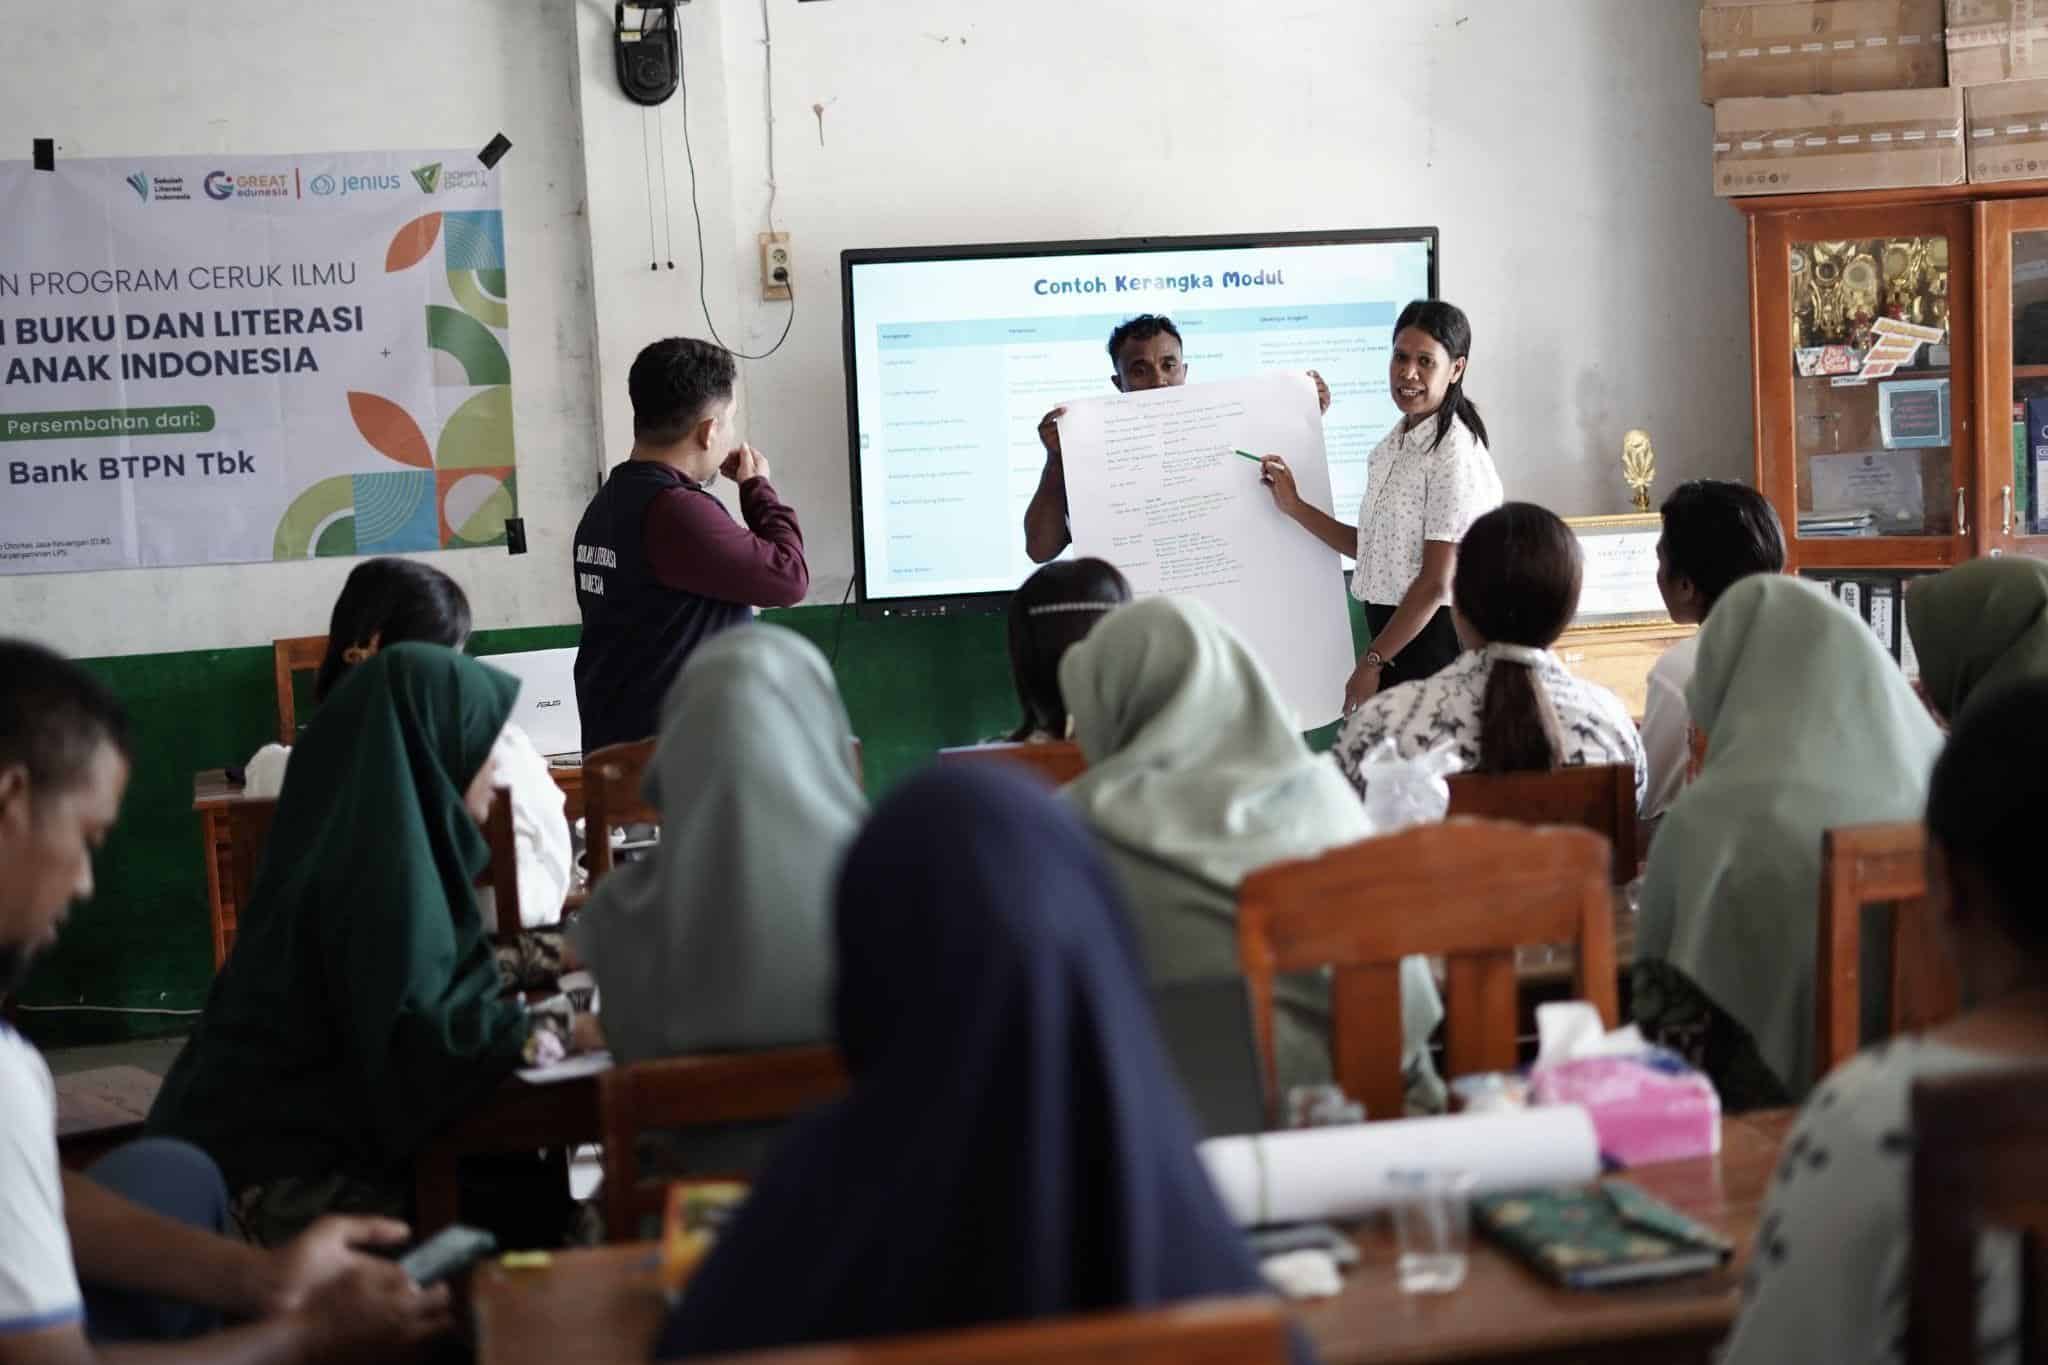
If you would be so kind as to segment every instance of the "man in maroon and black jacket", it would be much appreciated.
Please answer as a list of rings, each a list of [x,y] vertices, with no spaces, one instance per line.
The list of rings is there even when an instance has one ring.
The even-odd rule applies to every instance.
[[[768,461],[746,444],[723,454],[734,411],[735,360],[724,348],[693,339],[668,338],[644,348],[630,369],[629,390],[634,409],[635,443],[629,459],[614,468],[578,523],[574,548],[577,595],[583,623],[575,674],[584,751],[654,735],[663,697],[692,650],[715,633],[750,620],[754,607],[795,605],[807,594],[809,578],[797,516],[768,484]],[[739,485],[744,526],[739,525],[709,488],[721,472]]]

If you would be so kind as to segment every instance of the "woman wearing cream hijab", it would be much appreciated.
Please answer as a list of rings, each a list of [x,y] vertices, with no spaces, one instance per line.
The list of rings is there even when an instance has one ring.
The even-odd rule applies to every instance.
[[[1063,659],[1059,679],[1089,768],[1064,790],[1106,849],[1128,893],[1145,968],[1153,985],[1239,975],[1235,902],[1240,882],[1250,872],[1368,837],[1362,805],[1333,765],[1309,753],[1263,670],[1239,640],[1200,603],[1156,596],[1115,611]],[[1276,1046],[1280,1090],[1329,1080],[1327,979],[1318,973],[1283,978],[1277,993]],[[1413,957],[1402,964],[1404,1062],[1412,1103],[1435,1108],[1442,1090],[1429,1064],[1426,1041],[1443,1012],[1425,961]]]
[[[1693,723],[1708,739],[1700,775],[1669,808],[1644,874],[1637,939],[1634,1014],[1650,1039],[1672,1046],[1709,1073],[1729,1111],[1799,1101],[1814,1081],[1815,965],[1822,833],[1844,825],[1920,819],[1941,737],[1901,671],[1861,620],[1814,584],[1781,575],[1758,575],[1735,583],[1716,603],[1699,636],[1698,663],[1687,693]]]
[[[721,634],[692,655],[665,699],[659,741],[644,795],[662,814],[661,839],[651,860],[622,865],[601,882],[569,938],[598,981],[604,1036],[621,1062],[696,1053],[820,1043],[830,1037],[831,912],[837,867],[867,810],[854,770],[851,727],[825,657],[799,634],[777,626],[753,625]]]

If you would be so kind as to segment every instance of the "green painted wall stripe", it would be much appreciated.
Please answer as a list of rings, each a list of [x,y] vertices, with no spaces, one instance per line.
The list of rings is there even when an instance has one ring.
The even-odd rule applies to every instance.
[[[136,763],[120,823],[96,861],[96,895],[74,910],[57,947],[37,965],[21,996],[26,1005],[93,1004],[142,1009],[197,1010],[213,975],[198,817],[190,810],[191,776],[201,769],[239,764],[275,734],[272,652],[267,647],[85,660],[86,665],[122,697],[133,720]],[[1018,714],[1009,676],[1004,620],[999,615],[867,621],[825,605],[764,613],[764,619],[796,629],[831,655],[837,638],[837,675],[863,749],[868,789],[879,796],[927,761],[937,748],[975,742],[1013,729]],[[191,1021],[177,1016],[30,1012],[20,1016],[25,1031],[44,1047],[183,1033]],[[478,655],[572,646],[581,632],[576,625],[476,632],[471,647]],[[1308,736],[1318,750],[1333,742],[1334,726]],[[1354,634],[1363,636],[1363,622],[1354,605]],[[300,715],[311,708],[302,691]]]

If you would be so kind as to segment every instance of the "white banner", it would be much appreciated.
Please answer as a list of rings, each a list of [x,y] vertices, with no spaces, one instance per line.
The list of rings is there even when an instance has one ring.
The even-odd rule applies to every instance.
[[[516,506],[501,168],[485,169],[473,150],[58,161],[52,173],[0,162],[0,574],[402,552],[501,544]]]

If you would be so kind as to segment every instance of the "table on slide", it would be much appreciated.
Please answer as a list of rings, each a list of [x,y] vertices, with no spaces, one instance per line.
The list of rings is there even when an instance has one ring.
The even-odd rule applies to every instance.
[[[1728,1266],[1710,1274],[1624,1289],[1574,1292],[1553,1286],[1490,1242],[1474,1236],[1467,1280],[1459,1290],[1442,1296],[1407,1296],[1396,1285],[1394,1242],[1383,1218],[1353,1228],[1362,1262],[1346,1272],[1343,1291],[1337,1298],[1295,1309],[1325,1365],[1441,1365],[1446,1362],[1706,1362],[1735,1319],[1741,1282],[1777,1158],[1795,1115],[1782,1109],[1726,1119],[1719,1156],[1632,1169],[1626,1179],[1689,1215],[1727,1232],[1738,1249]],[[481,1365],[555,1365],[564,1359],[643,1360],[649,1355],[665,1310],[653,1271],[654,1243],[640,1243],[557,1254],[547,1268],[509,1271],[494,1263],[478,1270],[471,1291]]]

